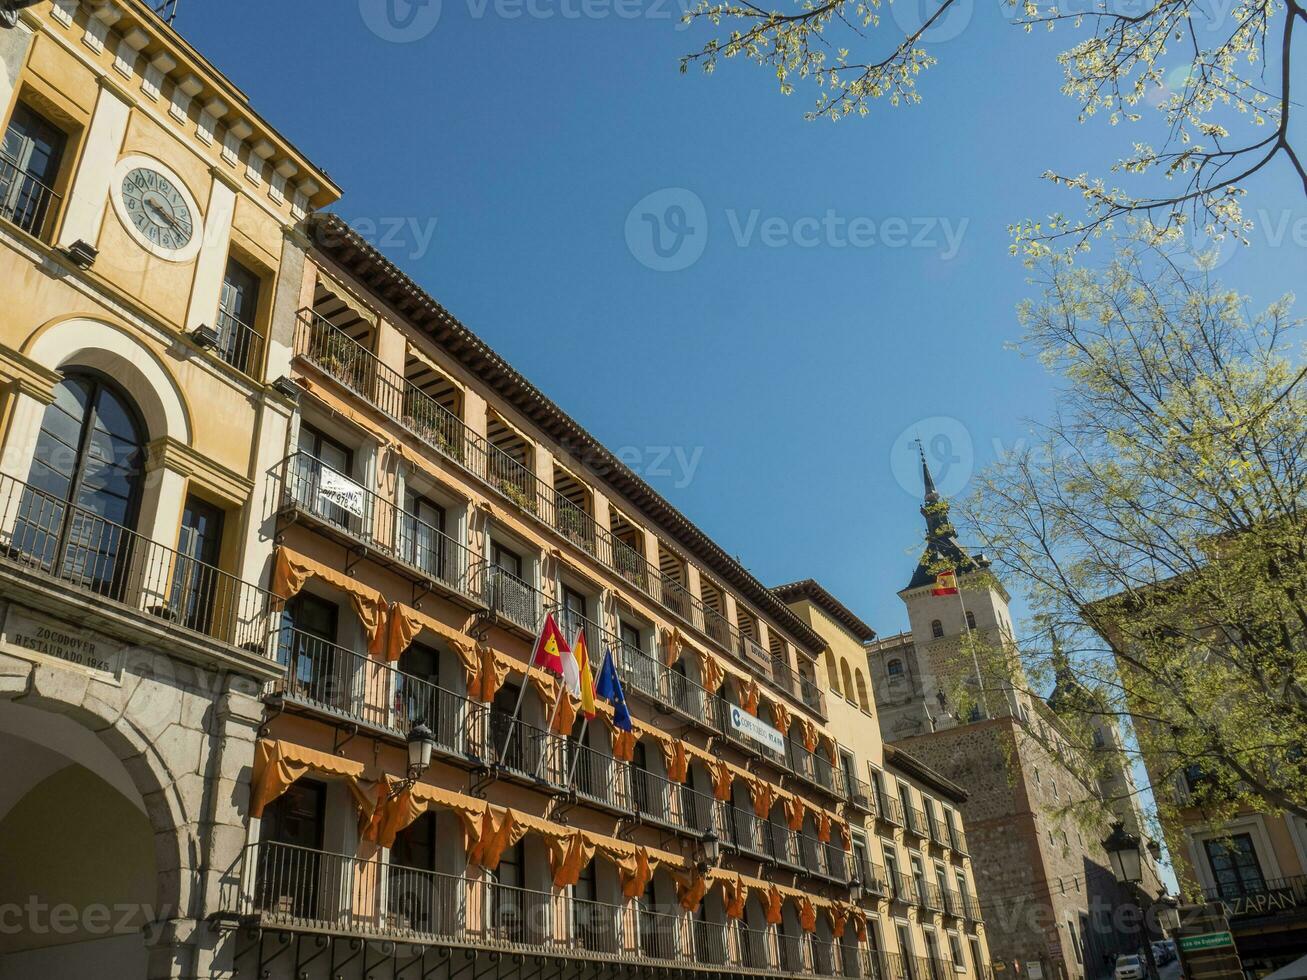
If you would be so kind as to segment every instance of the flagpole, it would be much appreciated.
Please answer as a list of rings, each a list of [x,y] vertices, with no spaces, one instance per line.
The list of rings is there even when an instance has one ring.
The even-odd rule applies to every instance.
[[[957,594],[962,612],[962,622],[964,633],[973,661],[980,698],[987,718],[992,718],[992,716],[985,691],[984,683],[972,634],[972,629],[967,618],[967,612],[963,598],[962,584],[960,576],[955,571],[955,582],[957,586]]]
[[[500,762],[506,759],[519,718],[525,694],[530,678],[530,665],[523,677],[515,707],[499,758]]]
[[[544,769],[547,753],[548,738],[553,734],[553,727],[558,716],[563,698],[567,696],[566,688],[560,677],[557,681],[559,688],[559,694],[545,731],[544,736],[545,740],[534,775],[535,780],[540,780]]]
[[[584,742],[588,727],[589,717],[583,717],[583,725],[577,741],[576,751],[570,765],[565,788],[570,793],[578,764],[581,755],[584,750]]]

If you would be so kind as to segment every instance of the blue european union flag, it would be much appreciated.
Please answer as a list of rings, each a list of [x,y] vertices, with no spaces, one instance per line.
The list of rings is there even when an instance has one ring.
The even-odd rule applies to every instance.
[[[614,662],[611,649],[606,649],[604,661],[598,678],[595,685],[595,695],[612,703],[614,710],[614,726],[620,730],[630,733],[633,729],[633,723],[625,700],[624,693]]]

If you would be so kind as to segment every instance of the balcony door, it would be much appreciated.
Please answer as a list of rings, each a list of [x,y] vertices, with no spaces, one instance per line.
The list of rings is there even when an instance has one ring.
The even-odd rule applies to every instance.
[[[411,644],[403,653],[398,662],[392,728],[405,734],[419,723],[426,724],[435,734],[438,744],[444,747],[453,747],[459,740],[455,738],[452,720],[442,717],[439,689],[439,672],[440,652],[434,648],[420,644]]]
[[[504,684],[495,695],[490,708],[490,733],[493,751],[501,766],[523,773],[525,762],[524,741],[532,737],[533,731],[513,719],[520,693],[520,686],[515,684]]]
[[[224,513],[221,509],[193,496],[188,496],[184,510],[178,545],[179,555],[173,581],[172,610],[188,628],[207,633],[211,630],[218,602],[232,603],[234,596],[220,595],[217,568],[222,537]]]
[[[1249,834],[1235,834],[1226,838],[1204,841],[1204,847],[1219,895],[1227,899],[1250,895],[1259,894],[1265,891],[1265,880],[1252,839]]]
[[[258,354],[255,327],[259,301],[260,281],[257,275],[234,259],[229,257],[221,290],[218,330],[219,338],[217,349],[224,361],[243,372],[251,373],[260,366],[253,362]]]
[[[98,375],[74,373],[55,386],[54,400],[45,411],[10,547],[11,554],[75,584],[120,601],[125,599],[133,548],[132,529],[139,511],[144,453],[144,428],[131,401],[116,385]],[[163,589],[165,582],[145,581],[137,587]],[[165,595],[157,595],[154,603],[161,606]]]
[[[53,189],[65,151],[66,137],[54,124],[27,106],[19,104],[6,131],[0,151],[0,218],[13,222],[29,234],[41,236],[46,220],[54,206]]]
[[[447,580],[446,568],[447,558],[444,542],[447,515],[444,507],[425,497],[411,492],[406,492],[403,512],[399,515],[400,525],[398,539],[401,557],[411,565],[420,569],[436,579]]]
[[[260,856],[255,888],[256,905],[264,913],[283,920],[310,920],[325,918],[318,905],[325,872],[322,855],[326,786],[311,779],[299,779],[266,808],[260,824]]]
[[[569,643],[574,643],[577,635],[584,627],[588,618],[588,605],[586,597],[576,590],[567,586],[563,586],[562,616],[563,620],[562,627]],[[587,637],[587,643],[599,642],[600,637]]]
[[[299,455],[292,473],[288,475],[293,497],[319,518],[347,530],[357,531],[361,529],[365,505],[362,490],[352,479],[353,453],[345,446],[309,425],[301,424],[298,437]]]
[[[388,924],[401,932],[422,934],[445,933],[438,925],[438,917],[451,903],[440,887],[441,878],[435,874],[436,848],[436,814],[427,812],[397,834],[390,852],[386,892]]]
[[[343,662],[347,654],[335,645],[338,621],[338,609],[334,604],[302,591],[286,605],[282,618],[283,654],[287,660],[289,694],[330,707],[347,707],[349,686],[346,679],[352,671],[352,663]]]

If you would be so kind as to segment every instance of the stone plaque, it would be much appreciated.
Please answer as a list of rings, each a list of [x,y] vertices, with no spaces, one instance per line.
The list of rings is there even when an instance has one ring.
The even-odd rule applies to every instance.
[[[125,658],[126,646],[89,630],[10,604],[0,636],[0,646],[5,652],[29,659],[52,662],[86,671],[116,680],[120,675]]]

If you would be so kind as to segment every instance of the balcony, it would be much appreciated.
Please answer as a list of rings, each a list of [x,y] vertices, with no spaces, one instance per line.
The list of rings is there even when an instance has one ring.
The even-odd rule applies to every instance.
[[[1250,882],[1230,882],[1220,887],[1204,889],[1205,900],[1214,903],[1219,902],[1233,925],[1284,915],[1307,916],[1307,875]]]
[[[243,856],[240,886],[229,885],[223,897],[224,907],[253,926],[286,931],[300,930],[351,939],[384,939],[406,944],[457,945],[478,949],[629,963],[641,966],[703,967],[766,973],[804,973],[836,977],[879,977],[873,957],[851,940],[829,943],[814,936],[788,936],[773,928],[754,930],[737,921],[710,921],[675,907],[661,908],[636,900],[619,905],[573,898],[566,890],[546,892],[502,885],[489,878],[470,878],[274,843],[249,844]]]
[[[519,719],[515,724],[510,716],[491,707],[489,714],[489,733],[486,748],[486,756],[495,768],[504,776],[551,791],[567,790],[570,755],[568,739]]]
[[[962,894],[964,914],[965,918],[973,922],[980,922],[982,919],[981,907],[977,897],[974,893],[966,892]]]
[[[932,842],[940,847],[949,847],[949,841],[947,832],[941,821],[937,818],[933,809],[927,809],[925,813],[929,838]]]
[[[917,888],[917,884],[912,877],[902,872],[894,872],[891,876],[892,893],[891,898],[902,903],[910,905],[924,905],[924,897]]]
[[[878,898],[885,898],[890,897],[891,887],[884,868],[865,857],[858,864],[856,871],[865,893]]]
[[[724,828],[718,811],[721,805],[714,799],[683,784],[676,783],[659,774],[633,766],[630,770],[631,786],[634,809],[643,821],[676,831],[699,835],[712,831],[720,836]]]
[[[424,722],[435,735],[437,751],[448,757],[478,764],[485,756],[487,707],[426,680],[400,671],[389,664],[291,628],[282,628],[277,635],[277,657],[287,670],[284,678],[274,684],[272,691],[296,705],[340,719],[365,725],[403,739],[416,723]]]
[[[952,850],[961,855],[968,855],[966,836],[964,832],[961,828],[950,823],[948,830],[949,844]]]
[[[751,810],[724,803],[725,821],[728,834],[724,839],[726,843],[733,845],[739,850],[761,860],[770,858],[766,828],[767,821],[760,820]]]
[[[472,581],[480,581],[482,586],[482,602],[503,624],[515,628],[532,637],[538,633],[544,610],[555,605],[548,595],[542,592],[529,583],[502,568],[487,562],[481,562],[473,565],[470,575]]]
[[[788,745],[792,772],[804,781],[839,799],[845,799],[844,774],[838,770],[824,753],[811,751],[797,741],[790,739]]]
[[[851,806],[865,813],[874,813],[873,792],[870,784],[846,772],[844,777],[847,799]]]
[[[877,816],[884,822],[900,827],[904,826],[904,814],[901,802],[881,790],[878,794],[879,806]]]
[[[569,741],[567,747],[570,757],[568,776],[565,781],[580,799],[592,805],[622,814],[633,814],[636,808],[632,793],[630,767],[628,763],[615,759],[609,754]]]
[[[259,377],[263,363],[264,338],[258,331],[225,310],[220,310],[217,319],[217,342],[214,351],[223,361],[237,370],[252,377]]]
[[[597,523],[589,512],[537,477],[533,471],[486,440],[401,373],[380,361],[372,352],[309,309],[300,311],[295,336],[294,354],[344,386],[434,450],[643,593],[689,627],[704,635],[726,655],[759,669],[765,678],[773,680],[769,656],[718,613],[689,593],[683,585],[646,560],[644,554]],[[777,680],[781,688],[824,717],[824,705],[816,685],[804,678],[796,686]]]
[[[915,882],[920,904],[933,911],[943,912],[945,908],[944,892],[938,885],[921,880]]]
[[[0,154],[0,219],[39,239],[48,240],[55,216],[59,210],[61,198],[48,186],[32,174],[19,168],[16,162]]]
[[[923,839],[927,837],[927,826],[925,813],[921,810],[910,805],[904,805],[903,811],[907,818],[904,826],[908,833]]]
[[[21,569],[24,575],[57,582],[110,607],[158,621],[170,628],[240,651],[270,657],[270,638],[276,617],[274,596],[265,590],[178,551],[152,541],[134,531],[5,475],[0,478],[0,559]]]
[[[412,580],[422,592],[437,589],[467,605],[478,606],[484,601],[483,584],[471,560],[473,554],[462,544],[426,522],[396,506],[392,501],[367,489],[308,453],[300,452],[287,457],[279,467],[279,522],[283,525],[299,521],[344,544],[356,556],[363,556]]]

